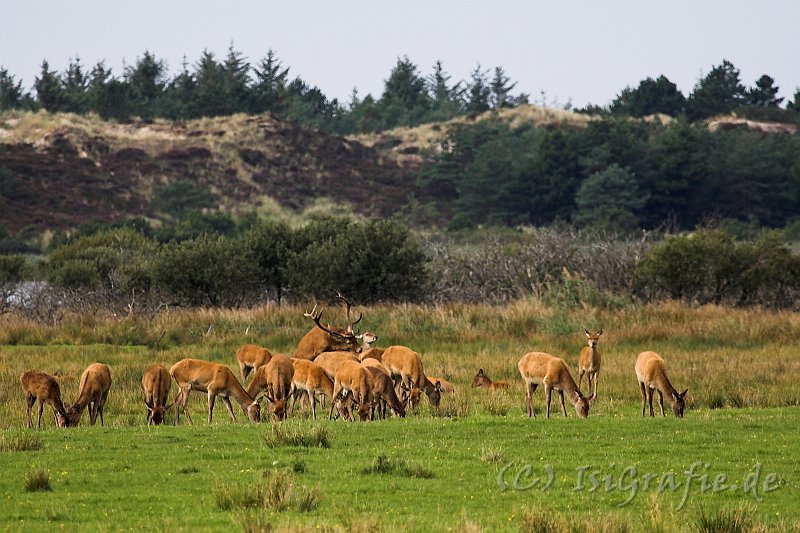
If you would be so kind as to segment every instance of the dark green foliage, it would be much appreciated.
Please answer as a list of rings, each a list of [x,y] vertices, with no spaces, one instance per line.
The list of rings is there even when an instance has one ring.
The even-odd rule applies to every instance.
[[[775,80],[764,73],[756,82],[755,87],[751,88],[747,91],[747,103],[755,106],[766,107],[778,107],[784,98],[776,98],[780,88],[774,85]]]
[[[741,83],[738,69],[729,61],[723,60],[722,64],[714,67],[706,76],[699,80],[687,101],[687,114],[691,120],[696,120],[730,112],[746,103],[746,89]]]
[[[647,200],[647,196],[639,191],[635,176],[629,170],[622,168],[616,164],[612,164],[604,170],[596,172],[587,178],[581,185],[575,197],[577,208],[574,218],[576,223],[614,232],[630,232],[638,227],[638,218],[636,214],[645,204]]]
[[[361,471],[366,474],[380,474],[429,479],[434,477],[434,472],[419,464],[412,464],[403,459],[390,458],[383,454],[378,455],[370,466]]]
[[[30,97],[24,90],[21,81],[15,81],[14,76],[0,65],[0,111],[14,109],[20,109],[29,108],[32,104]],[[0,184],[0,194],[2,194],[2,189]]]
[[[671,237],[651,249],[636,267],[636,276],[639,293],[648,299],[667,297],[691,302],[704,303],[763,304],[784,306],[796,299],[800,285],[800,259],[785,248],[777,234],[768,232],[752,242],[737,242],[729,235],[719,230],[700,230],[691,235]]]
[[[237,228],[236,222],[226,213],[215,211],[205,213],[196,209],[187,211],[174,225],[165,225],[154,232],[156,239],[161,242],[182,241],[196,238],[204,234],[233,235]]]
[[[658,113],[666,114],[674,117],[683,113],[686,100],[683,94],[678,90],[677,86],[662,74],[655,80],[649,77],[640,82],[639,86],[635,88],[626,87],[615,99],[610,106],[610,111],[615,114],[625,114],[637,117],[641,117]]]

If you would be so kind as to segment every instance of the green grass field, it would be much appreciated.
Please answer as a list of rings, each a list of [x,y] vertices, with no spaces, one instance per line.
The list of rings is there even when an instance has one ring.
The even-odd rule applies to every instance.
[[[187,356],[216,360],[235,368],[233,353],[246,341],[289,353],[308,327],[300,309],[267,309],[250,312],[184,312],[138,321],[79,316],[47,328],[8,316],[0,321],[0,489],[0,530],[68,530],[261,531],[265,530],[430,531],[732,531],[795,530],[800,527],[798,446],[800,315],[672,306],[617,311],[549,309],[530,301],[502,309],[478,307],[426,308],[406,307],[365,309],[365,328],[378,332],[380,345],[403,343],[421,352],[428,372],[454,381],[457,395],[445,398],[438,417],[426,405],[405,419],[353,424],[293,418],[279,425],[247,423],[239,408],[234,424],[218,401],[212,426],[205,422],[205,396],[194,392],[190,400],[195,426],[146,427],[139,385],[143,369],[152,361],[168,365]],[[582,326],[606,329],[599,347],[604,358],[598,400],[587,419],[578,419],[568,404],[569,417],[543,418],[543,392],[535,394],[536,419],[526,419],[516,362],[527,350],[543,350],[564,357],[573,368],[583,341]],[[19,374],[30,368],[63,373],[62,392],[66,401],[75,401],[79,372],[93,360],[110,364],[114,381],[106,411],[106,427],[89,427],[86,416],[77,429],[58,430],[48,410],[41,431],[27,430]],[[675,387],[690,389],[686,418],[642,418],[633,362],[643,349],[654,349],[665,357]],[[478,367],[494,378],[512,382],[510,391],[497,393],[469,388]]]

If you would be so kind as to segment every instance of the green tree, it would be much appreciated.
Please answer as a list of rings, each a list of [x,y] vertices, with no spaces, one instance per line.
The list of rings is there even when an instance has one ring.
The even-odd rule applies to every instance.
[[[686,100],[682,93],[678,90],[676,85],[667,78],[662,75],[655,80],[649,77],[644,80],[635,88],[626,87],[611,103],[610,110],[613,114],[625,114],[640,117],[660,113],[666,114],[674,117],[683,113]]]
[[[423,121],[426,114],[430,107],[430,103],[425,79],[419,74],[417,66],[406,56],[398,59],[389,76],[384,82],[384,90],[379,102],[384,122],[384,127],[391,128],[401,125],[414,126]]]
[[[167,118],[176,119],[186,119],[194,117],[194,103],[196,99],[195,93],[197,88],[196,80],[193,73],[189,72],[188,62],[185,57],[183,59],[181,72],[174,78],[170,81],[165,89],[165,94],[164,113]]]
[[[136,64],[127,68],[125,74],[125,82],[129,87],[134,113],[144,119],[150,119],[161,114],[160,104],[168,79],[166,61],[155,58],[157,57],[146,49],[141,58],[137,58]]]
[[[258,113],[269,111],[279,115],[284,113],[285,101],[287,97],[287,90],[289,67],[284,67],[273,50],[269,49],[266,56],[261,59],[258,66],[254,69],[255,79],[251,89],[252,93],[252,106],[253,112]]]
[[[151,209],[179,218],[185,215],[188,211],[216,207],[216,196],[205,187],[186,180],[179,180],[156,188],[151,205]]]
[[[528,95],[524,94],[514,96],[511,94],[518,82],[511,83],[511,79],[506,74],[503,68],[499,66],[494,68],[494,74],[489,84],[490,93],[489,100],[490,107],[496,109],[512,107],[528,102]]]
[[[249,111],[250,105],[250,80],[249,75],[250,69],[250,65],[242,53],[234,49],[233,44],[230,44],[227,55],[221,66],[224,79],[224,90],[227,107],[224,114],[230,114]]]
[[[85,72],[78,56],[74,60],[70,60],[68,67],[63,76],[62,85],[64,89],[65,99],[64,110],[80,114],[88,112],[90,108],[90,101],[87,93],[90,77]]]
[[[251,262],[254,266],[256,274],[256,289],[259,295],[272,296],[280,304],[285,290],[291,277],[287,270],[290,259],[292,240],[292,232],[287,224],[276,222],[260,222],[241,237],[248,254],[244,260]]]
[[[466,108],[469,113],[479,113],[487,111],[491,108],[491,100],[492,90],[487,77],[488,72],[482,70],[479,63],[470,75],[470,82],[467,88],[467,101]]]
[[[435,121],[446,120],[455,116],[463,111],[464,107],[463,97],[464,89],[461,81],[451,85],[450,81],[451,77],[444,69],[442,62],[437,60],[434,66],[433,71],[426,80],[427,91],[431,99],[431,109],[430,120]]]
[[[747,90],[747,104],[763,107],[771,107],[775,108],[779,107],[784,98],[776,98],[780,88],[774,85],[775,80],[764,73],[756,82],[755,86]]]
[[[573,218],[576,223],[614,231],[630,231],[636,228],[638,224],[638,213],[647,201],[647,196],[640,191],[634,175],[628,170],[616,164],[612,164],[604,170],[595,173],[588,177],[581,185],[575,197],[577,211]]]
[[[696,120],[730,112],[742,106],[746,101],[746,88],[741,84],[739,70],[729,61],[723,60],[722,64],[714,67],[707,75],[698,81],[687,101],[687,114],[691,120]]]
[[[800,87],[795,92],[794,96],[792,101],[788,102],[787,106],[787,110],[795,113],[800,115]]]
[[[41,66],[41,70],[39,76],[35,78],[34,84],[34,88],[36,92],[38,104],[47,111],[54,112],[62,111],[66,104],[67,98],[59,76],[57,71],[51,71],[48,62],[44,60]]]
[[[30,107],[30,96],[25,93],[21,81],[17,82],[14,77],[4,67],[0,66],[0,111]]]

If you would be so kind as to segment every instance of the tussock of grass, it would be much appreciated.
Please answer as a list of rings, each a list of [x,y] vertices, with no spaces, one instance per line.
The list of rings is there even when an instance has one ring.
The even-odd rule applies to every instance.
[[[0,452],[5,451],[35,451],[43,448],[43,440],[41,436],[28,432],[16,434],[6,433],[0,434]]]
[[[34,469],[26,473],[24,480],[25,489],[27,492],[46,491],[51,491],[50,476],[49,470],[42,468],[34,468]]]
[[[361,471],[366,474],[384,474],[418,478],[429,479],[434,477],[434,472],[419,464],[409,464],[405,459],[390,458],[383,454],[379,454],[370,466]]]
[[[297,421],[290,420],[284,422],[270,425],[264,436],[264,442],[268,448],[285,447],[283,446],[314,448],[329,448],[331,446],[328,427],[317,425],[310,426],[306,423],[297,423]]]
[[[292,508],[302,512],[307,512],[316,508],[320,500],[320,492],[318,488],[309,490],[304,487],[297,487],[294,475],[284,471],[265,471],[263,478],[250,483],[219,483],[215,484],[212,491],[217,507],[222,510],[251,509],[268,509],[274,512],[280,512]]]
[[[695,519],[696,532],[701,533],[744,533],[752,531],[754,523],[753,517],[754,513],[754,509],[748,505],[742,505],[735,508],[730,508],[724,507],[710,511],[701,507]]]

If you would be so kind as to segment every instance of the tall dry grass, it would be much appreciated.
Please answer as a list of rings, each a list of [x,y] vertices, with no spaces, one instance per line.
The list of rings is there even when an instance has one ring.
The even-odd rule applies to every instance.
[[[693,308],[674,303],[619,310],[550,307],[537,300],[526,300],[503,307],[457,304],[432,307],[410,305],[364,307],[361,328],[378,333],[378,346],[404,344],[420,352],[428,373],[454,382],[457,392],[443,401],[439,416],[467,416],[472,414],[522,416],[524,391],[515,365],[527,351],[545,351],[564,358],[574,373],[579,353],[585,342],[583,327],[605,329],[598,348],[604,360],[599,379],[599,396],[590,416],[637,415],[640,405],[639,388],[632,368],[637,355],[644,350],[655,350],[664,357],[674,386],[689,389],[688,412],[700,409],[800,405],[800,356],[800,313],[731,309],[712,306]],[[289,355],[312,324],[302,315],[306,308],[269,306],[250,310],[168,310],[151,319],[140,317],[67,316],[59,325],[42,325],[8,313],[0,318],[0,428],[20,427],[25,423],[24,404],[18,376],[25,370],[61,371],[63,400],[71,403],[77,396],[78,378],[89,362],[109,363],[114,381],[106,411],[106,422],[115,425],[142,424],[146,418],[140,390],[142,371],[154,361],[168,367],[185,356],[224,362],[239,375],[233,356],[240,345],[252,342]],[[480,367],[494,380],[509,381],[511,389],[499,392],[471,389],[472,378]],[[205,408],[204,395],[194,392],[189,403],[202,421]],[[343,309],[325,310],[333,323],[344,323]],[[544,408],[543,392],[538,391],[533,401],[538,413]],[[214,423],[229,423],[226,412],[219,410]],[[435,414],[424,402],[418,414],[424,417]],[[42,422],[52,428],[52,416]]]

